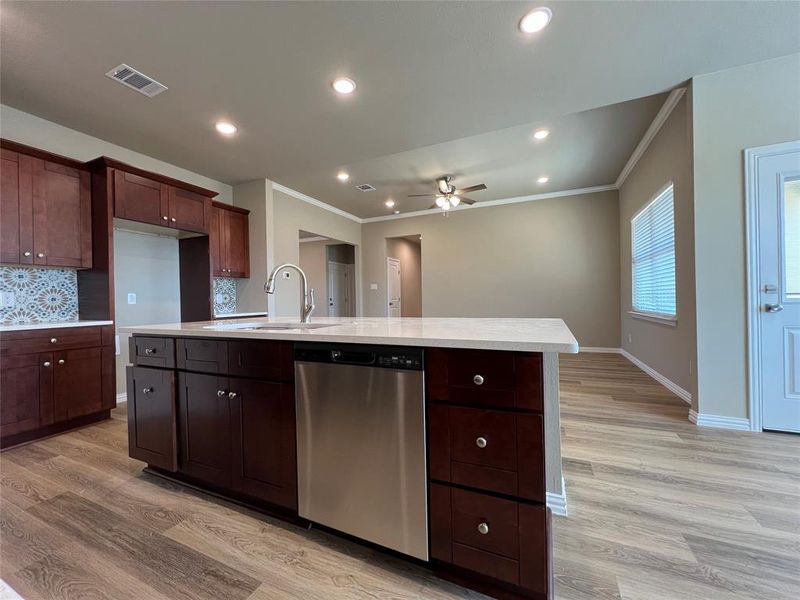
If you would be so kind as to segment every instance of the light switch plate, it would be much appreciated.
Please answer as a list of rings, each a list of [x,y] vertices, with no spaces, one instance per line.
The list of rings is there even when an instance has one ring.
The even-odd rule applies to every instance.
[[[127,303],[130,305],[135,305],[137,302],[137,297],[136,293],[128,293],[127,296]]]

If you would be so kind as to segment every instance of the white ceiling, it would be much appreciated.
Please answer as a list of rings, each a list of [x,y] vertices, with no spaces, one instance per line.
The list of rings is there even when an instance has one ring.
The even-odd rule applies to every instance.
[[[405,154],[397,179],[430,176],[441,156],[426,159],[429,146],[532,123],[557,121],[559,117],[666,91],[696,75],[800,51],[800,2],[545,2],[554,12],[552,24],[541,33],[525,38],[516,27],[519,18],[537,2],[3,2],[0,6],[1,102],[228,183],[265,176],[365,217],[375,212],[358,198],[342,195],[334,174],[342,165],[376,164],[376,171],[363,173],[364,178],[393,176],[377,169],[393,156],[421,148],[419,159]],[[168,91],[151,100],[107,79],[103,74],[123,61],[170,87]],[[552,165],[572,172],[550,173],[554,188],[605,157],[594,152],[591,165],[553,136],[549,152],[568,157]],[[441,167],[467,177],[492,178],[494,172],[486,155],[473,155],[468,139],[451,147],[456,154],[463,147],[468,156]],[[345,73],[359,85],[353,97],[343,99],[331,93],[330,80]],[[225,116],[240,126],[239,135],[223,139],[213,129],[214,121]],[[623,156],[630,137],[621,135],[605,144],[609,151]],[[610,162],[583,176],[586,181],[603,176],[611,169]],[[501,165],[495,165],[497,174],[490,190],[502,188]],[[638,120],[652,107],[633,105]],[[527,193],[540,191],[534,182]]]

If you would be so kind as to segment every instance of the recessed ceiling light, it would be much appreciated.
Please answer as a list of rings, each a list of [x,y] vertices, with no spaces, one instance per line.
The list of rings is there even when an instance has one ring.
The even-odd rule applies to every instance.
[[[351,78],[342,77],[334,80],[332,84],[333,89],[338,93],[346,95],[352,93],[356,88],[356,84]]]
[[[548,25],[552,17],[552,11],[546,7],[539,7],[527,13],[519,22],[519,29],[524,33],[528,34],[540,31]]]
[[[385,205],[389,208],[390,208],[394,207],[395,203],[395,201],[391,199],[389,199],[385,201]]]
[[[548,129],[539,129],[534,132],[533,137],[537,140],[543,140],[549,136],[550,132]]]
[[[349,174],[343,171],[342,171],[337,174],[337,177],[340,181],[345,182],[349,180]]]
[[[238,129],[236,126],[229,122],[225,121],[218,121],[215,125],[216,130],[220,133],[224,135],[232,135],[236,133]]]
[[[537,179],[537,183],[542,184],[546,183],[549,181],[549,177],[547,176],[542,176]]]

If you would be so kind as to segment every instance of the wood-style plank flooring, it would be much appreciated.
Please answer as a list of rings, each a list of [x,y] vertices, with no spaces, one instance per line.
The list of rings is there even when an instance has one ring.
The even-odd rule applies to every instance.
[[[555,519],[556,593],[558,599],[684,599],[795,598],[800,587],[800,437],[780,434],[756,434],[697,428],[687,421],[688,406],[619,355],[587,355],[561,358],[563,452],[570,517]],[[128,458],[124,410],[117,410],[112,420],[0,454],[0,577],[24,598],[161,600],[166,599],[427,599],[480,598],[484,597],[432,577],[426,570],[316,530],[307,531],[140,472],[143,464]],[[0,598],[11,594],[0,582]]]

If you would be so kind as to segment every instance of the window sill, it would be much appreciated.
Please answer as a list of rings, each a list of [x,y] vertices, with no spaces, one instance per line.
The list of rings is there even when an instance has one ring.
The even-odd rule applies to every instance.
[[[629,315],[634,318],[648,321],[672,327],[676,327],[678,322],[676,316],[668,316],[632,311],[628,311]]]

